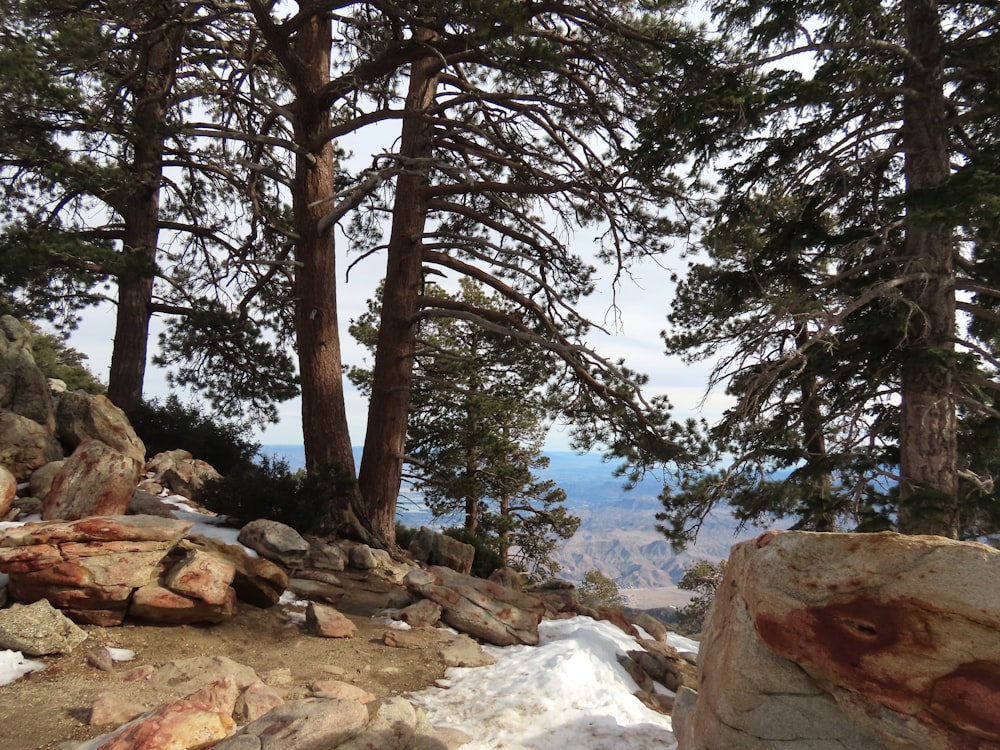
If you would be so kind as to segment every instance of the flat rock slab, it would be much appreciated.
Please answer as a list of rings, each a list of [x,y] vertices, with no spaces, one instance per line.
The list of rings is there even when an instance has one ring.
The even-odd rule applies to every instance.
[[[94,516],[72,521],[57,520],[27,523],[21,526],[5,529],[0,535],[0,547],[14,547],[41,544],[59,544],[67,542],[134,541],[160,541],[175,544],[192,528],[193,523],[147,515],[112,515],[108,516]]]

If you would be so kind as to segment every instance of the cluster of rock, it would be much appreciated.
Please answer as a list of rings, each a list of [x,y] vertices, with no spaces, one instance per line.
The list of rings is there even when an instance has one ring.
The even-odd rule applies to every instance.
[[[748,750],[794,747],[800,750],[840,747],[862,750],[916,748],[991,750],[1000,745],[1000,550],[977,543],[892,534],[770,533],[734,547],[703,635],[697,689],[680,688],[672,716],[679,750],[737,747]]]
[[[98,696],[91,711],[91,725],[121,724],[117,730],[86,744],[98,750],[161,750],[165,747],[178,748],[212,747],[218,750],[313,750],[317,748],[348,750],[450,750],[470,740],[463,732],[431,726],[421,710],[402,697],[379,698],[352,684],[333,679],[315,681],[307,698],[286,701],[279,690],[265,682],[253,669],[225,657],[202,656],[169,663],[158,668],[144,666],[125,672],[118,678],[126,682],[140,680],[168,699],[151,710],[111,694]]]

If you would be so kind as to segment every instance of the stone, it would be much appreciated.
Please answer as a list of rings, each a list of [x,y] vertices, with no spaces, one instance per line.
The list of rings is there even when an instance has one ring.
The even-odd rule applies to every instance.
[[[443,610],[441,606],[429,599],[421,599],[403,608],[399,613],[396,619],[407,623],[412,627],[433,627],[440,621]]]
[[[417,722],[417,715],[413,706],[404,698],[396,696],[383,699],[372,705],[370,711],[372,715],[368,723],[358,735],[339,745],[337,750],[406,750],[416,732]]]
[[[50,430],[25,416],[8,411],[0,411],[0,464],[13,474],[18,481],[26,481],[35,470],[49,463],[64,458],[63,449]]]
[[[47,601],[43,599],[28,605],[15,604],[0,612],[0,649],[8,649],[32,656],[40,656],[54,654],[69,654],[86,639],[88,634]]]
[[[104,646],[96,646],[87,650],[86,657],[87,663],[97,669],[107,672],[114,672],[114,660],[110,651]]]
[[[412,557],[417,561],[431,565],[448,567],[464,575],[470,574],[475,552],[475,547],[423,526],[416,533],[410,543],[408,550]]]
[[[657,618],[647,613],[641,613],[630,619],[634,625],[640,628],[655,640],[666,644],[668,631],[666,624]]]
[[[87,439],[82,442],[65,462],[53,479],[50,491],[43,500],[43,520],[62,519],[71,520],[100,515],[123,515],[128,507],[135,490],[141,467],[141,463],[97,440]]]
[[[308,600],[325,602],[331,604],[336,604],[344,595],[344,590],[338,586],[320,581],[298,578],[291,578],[287,589],[298,596]]]
[[[340,545],[311,536],[305,536],[310,545],[310,550],[305,561],[306,567],[335,572],[345,570],[348,563],[348,556],[345,550]]]
[[[321,637],[344,638],[354,637],[357,633],[357,626],[345,616],[334,608],[319,604],[315,602],[310,602],[306,610],[306,621],[307,625],[313,633]]]
[[[31,332],[11,315],[0,316],[0,410],[24,417],[38,424],[51,434],[54,428],[54,405],[51,390],[45,377],[36,364],[31,349]]]
[[[175,512],[176,507],[166,502],[156,495],[141,489],[137,488],[130,501],[126,511],[128,514],[145,515],[150,515],[165,518],[176,518]]]
[[[315,681],[309,688],[314,697],[353,700],[363,703],[370,703],[376,700],[376,696],[363,688],[336,679],[328,679]]]
[[[161,481],[171,492],[189,499],[197,499],[205,482],[222,478],[217,470],[205,461],[191,458],[176,462],[161,473]]]
[[[233,710],[233,717],[239,725],[248,724],[258,719],[274,708],[284,703],[282,696],[270,686],[259,680],[245,687],[237,698]]]
[[[134,590],[128,612],[129,616],[137,619],[166,624],[219,623],[231,618],[236,610],[237,596],[233,589],[227,588],[227,597],[223,602],[212,604],[196,598],[180,594],[158,585],[147,585]]]
[[[350,567],[358,570],[365,571],[374,570],[378,565],[378,561],[372,549],[368,545],[362,544],[358,544],[350,547],[349,552],[349,561]]]
[[[496,663],[495,657],[484,650],[480,644],[468,636],[460,634],[447,638],[438,651],[439,656],[447,667],[473,667],[488,666]]]
[[[193,454],[186,450],[181,449],[159,452],[145,463],[145,471],[150,474],[158,476],[178,462],[193,459]]]
[[[56,423],[55,434],[60,441],[71,453],[86,440],[96,440],[137,462],[137,477],[145,462],[145,447],[142,441],[136,434],[124,412],[103,395],[93,395],[80,391],[68,391],[58,395],[55,413]]]
[[[225,656],[198,656],[167,663],[142,678],[157,691],[172,697],[183,697],[188,696],[214,683],[230,678],[241,691],[260,680],[257,674],[251,667],[239,663]]]
[[[68,542],[107,542],[152,541],[167,542],[166,547],[171,547],[179,542],[194,525],[189,521],[173,520],[141,515],[97,516],[68,521],[52,521],[32,522],[0,531],[0,547],[19,547],[46,544],[59,545]]]
[[[235,591],[229,587],[235,576],[236,569],[233,564],[215,555],[195,549],[188,549],[183,558],[172,567],[163,577],[163,585],[176,593],[199,599],[211,605],[222,605],[235,597]]]
[[[442,621],[456,629],[492,644],[502,646],[519,644],[538,645],[538,626],[545,608],[540,598],[525,592],[519,592],[484,580],[462,575],[448,568],[433,566],[425,570],[413,570],[406,576],[405,583],[407,590],[414,594],[430,599],[442,607]]]
[[[92,703],[88,724],[92,726],[115,725],[120,725],[130,721],[146,711],[147,707],[143,704],[123,696],[115,692],[99,693]]]
[[[112,733],[110,737],[99,745],[100,750],[183,750],[211,747],[228,736],[235,728],[235,723],[230,716],[207,707],[195,701],[180,699],[163,704],[140,716]]]
[[[680,750],[716,747],[785,748],[793,738],[797,748],[1000,747],[1000,722],[994,709],[1000,700],[1000,551],[977,543],[890,533],[852,534],[769,533],[733,547],[725,575],[703,633],[696,700],[679,693],[673,716]]]
[[[229,545],[209,537],[194,535],[184,540],[179,546],[183,548],[196,548],[218,556],[232,564],[235,569],[232,587],[236,592],[239,600],[261,608],[268,608],[277,604],[290,581],[289,575],[277,565],[269,560],[263,558],[250,556],[243,547],[236,545]]]
[[[8,470],[4,466],[0,465],[0,518],[4,517],[10,510],[13,505],[17,490],[17,481],[13,474]]]
[[[521,573],[507,566],[495,569],[488,578],[489,581],[519,591],[524,590],[524,580]]]
[[[238,535],[238,542],[252,549],[265,558],[278,562],[291,569],[303,567],[305,559],[311,548],[310,544],[293,528],[279,522],[266,519],[258,519],[243,526]]]
[[[64,464],[64,460],[56,460],[48,463],[32,472],[29,481],[29,491],[32,496],[43,500],[50,490],[54,478]]]
[[[221,679],[216,680],[200,688],[186,697],[187,700],[212,709],[228,716],[233,716],[236,703],[241,691],[233,675],[226,675]]]
[[[368,711],[363,704],[353,700],[331,699],[307,699],[287,702],[273,709],[259,719],[243,727],[235,734],[214,746],[212,750],[329,750],[357,735],[368,722]]]

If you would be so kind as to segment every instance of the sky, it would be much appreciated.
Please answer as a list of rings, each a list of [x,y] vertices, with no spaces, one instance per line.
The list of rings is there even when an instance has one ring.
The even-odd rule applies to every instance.
[[[672,292],[671,271],[679,270],[685,262],[676,256],[666,259],[668,266],[647,261],[629,278],[624,279],[615,298],[610,291],[611,269],[605,269],[597,292],[584,302],[583,312],[596,324],[608,332],[594,331],[588,341],[594,350],[608,359],[624,358],[629,367],[650,376],[648,395],[668,395],[674,407],[674,418],[703,417],[712,421],[721,415],[729,401],[724,395],[713,393],[706,398],[706,384],[711,364],[701,363],[690,365],[664,354],[660,333],[666,326],[666,317]],[[346,332],[350,321],[366,311],[367,303],[383,274],[382,257],[378,255],[355,267],[346,280],[343,273],[350,259],[338,257],[341,339],[345,364],[363,364],[370,355]],[[70,340],[71,345],[88,356],[87,366],[103,381],[107,382],[116,321],[111,304],[87,312]],[[301,444],[301,401],[295,399],[279,405],[279,422],[257,433],[254,438],[263,444]],[[349,426],[353,445],[363,445],[366,428],[367,400],[348,383],[347,402]],[[164,372],[150,364],[147,369],[144,397],[163,399],[170,391]],[[545,448],[551,451],[569,450],[569,434],[565,427],[556,426],[550,433]],[[150,349],[155,348],[158,329],[155,317]],[[617,318],[612,315],[612,302],[617,302],[619,310]]]
[[[575,750],[667,750],[676,749],[670,718],[646,708],[632,693],[639,688],[617,660],[617,655],[640,648],[639,643],[609,622],[579,616],[564,620],[544,620],[540,625],[538,646],[483,647],[497,659],[495,665],[473,668],[450,668],[436,686],[405,696],[423,709],[432,724],[460,729],[473,738],[461,750],[549,750],[566,747]],[[28,670],[44,668],[43,662],[24,659],[19,652],[0,651],[0,686],[20,678]],[[200,520],[192,533],[207,533],[233,544],[238,531],[207,524],[193,513],[180,511],[186,520]],[[697,652],[699,644],[671,632],[668,642],[680,651]],[[95,741],[78,746],[77,750],[97,746]],[[128,660],[132,654],[123,652],[118,658]],[[155,661],[155,655],[143,654],[144,658]],[[409,627],[393,620],[394,626]],[[297,606],[293,599],[282,600]]]

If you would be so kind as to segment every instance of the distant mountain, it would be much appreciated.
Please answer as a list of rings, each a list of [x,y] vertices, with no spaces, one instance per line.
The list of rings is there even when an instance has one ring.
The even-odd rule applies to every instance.
[[[566,507],[581,519],[581,526],[575,536],[563,545],[556,558],[562,568],[561,576],[576,583],[582,581],[586,571],[597,570],[615,581],[631,605],[643,608],[684,603],[689,596],[675,588],[686,566],[699,559],[719,560],[728,557],[730,547],[738,541],[759,534],[761,530],[752,528],[737,534],[738,523],[724,508],[707,517],[696,544],[683,553],[674,553],[661,533],[656,530],[656,513],[663,508],[658,498],[662,487],[661,481],[650,475],[633,490],[624,490],[625,479],[614,476],[614,464],[605,463],[599,455],[567,452],[548,453],[551,465],[540,475],[553,481],[567,493]],[[285,459],[293,470],[304,465],[303,447],[295,445],[262,445],[263,454]],[[399,519],[409,526],[430,523],[430,513],[410,502],[400,502]],[[355,448],[356,460],[360,459],[360,448]]]

